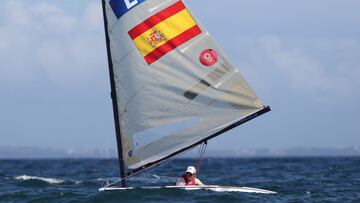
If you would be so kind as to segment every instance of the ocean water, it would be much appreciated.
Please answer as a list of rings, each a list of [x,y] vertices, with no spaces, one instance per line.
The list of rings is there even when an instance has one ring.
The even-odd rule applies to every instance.
[[[255,158],[225,159],[211,158],[205,159],[200,170],[199,179],[208,184],[255,187],[274,191],[278,194],[269,195],[248,193],[222,192],[217,192],[201,190],[193,191],[178,189],[139,189],[111,192],[98,192],[98,188],[107,181],[113,181],[118,179],[118,163],[116,159],[93,160],[80,159],[76,160],[0,160],[0,202],[130,202],[253,202],[360,202],[360,157],[343,157],[341,158]],[[195,164],[193,159],[176,159],[161,166],[145,172],[129,180],[128,184],[132,186],[158,186],[172,185],[180,174],[181,175],[187,165]]]

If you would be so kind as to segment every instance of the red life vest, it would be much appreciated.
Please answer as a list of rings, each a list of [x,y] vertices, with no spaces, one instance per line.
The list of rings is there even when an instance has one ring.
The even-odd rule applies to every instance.
[[[184,175],[180,176],[184,179],[185,183],[185,186],[189,186],[196,185],[196,180],[193,174],[193,176],[192,176],[190,181],[189,182],[185,173]]]

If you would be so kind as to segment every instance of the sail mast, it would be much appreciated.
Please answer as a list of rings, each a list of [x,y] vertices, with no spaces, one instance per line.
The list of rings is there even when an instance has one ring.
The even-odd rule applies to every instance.
[[[110,43],[108,31],[108,23],[106,15],[106,5],[105,0],[102,0],[103,17],[104,21],[105,34],[106,40],[107,54],[109,71],[111,88],[111,95],[113,107],[114,118],[116,135],[118,154],[119,163],[120,167],[120,174],[122,185],[122,187],[126,187],[126,179],[125,168],[122,150],[122,144],[120,126],[120,120],[118,108],[117,97],[117,91],[116,93],[114,74],[113,68],[112,57],[110,49]]]

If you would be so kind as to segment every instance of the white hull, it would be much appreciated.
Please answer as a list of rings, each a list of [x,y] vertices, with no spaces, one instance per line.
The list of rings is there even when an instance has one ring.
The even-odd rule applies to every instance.
[[[236,192],[249,193],[270,194],[276,194],[276,192],[262,189],[247,187],[224,186],[214,185],[207,185],[205,186],[185,186],[187,187],[179,186],[163,186],[143,187],[128,187],[124,188],[120,187],[104,187],[99,189],[100,192],[109,191],[120,191],[136,189],[176,189],[195,190],[199,190],[203,189],[204,190],[208,190],[218,192]]]

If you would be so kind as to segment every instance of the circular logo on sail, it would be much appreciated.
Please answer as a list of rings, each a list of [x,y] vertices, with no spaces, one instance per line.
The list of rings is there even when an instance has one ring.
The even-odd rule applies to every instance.
[[[202,51],[199,58],[200,58],[200,62],[205,66],[211,66],[215,64],[216,64],[217,60],[218,60],[218,56],[216,52],[212,49],[207,49],[203,51]]]

